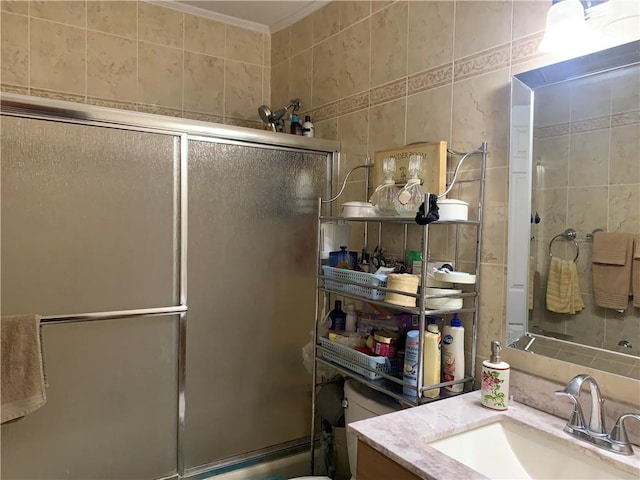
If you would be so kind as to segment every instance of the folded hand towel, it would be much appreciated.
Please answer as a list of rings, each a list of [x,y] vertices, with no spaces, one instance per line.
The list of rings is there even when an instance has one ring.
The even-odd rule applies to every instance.
[[[640,234],[636,234],[634,240],[634,249],[632,265],[632,281],[633,303],[634,307],[640,307]]]
[[[575,262],[562,259],[558,257],[552,257],[550,263],[547,284],[546,299],[547,309],[553,312],[574,314],[582,310],[584,306],[579,289],[577,273]]]
[[[596,263],[612,265],[625,265],[627,261],[627,249],[632,247],[628,241],[628,234],[607,232],[598,232],[593,238],[592,262]]]
[[[628,307],[631,282],[631,275],[633,244],[633,235],[624,233],[613,233],[604,232],[595,234],[592,257],[592,275],[594,302],[597,306],[619,310],[624,310]],[[624,263],[618,260],[624,251]],[[616,252],[612,251],[615,246]]]
[[[579,286],[578,274],[577,269],[577,265],[575,261],[569,262],[569,266],[571,278],[571,304],[572,308],[576,313],[583,310],[585,307],[581,294]]]
[[[13,316],[2,316],[0,320],[1,340],[0,350],[1,373],[1,393],[0,424],[23,416],[30,413],[43,406],[46,402],[44,370],[40,333],[40,317],[36,315],[15,315]]]

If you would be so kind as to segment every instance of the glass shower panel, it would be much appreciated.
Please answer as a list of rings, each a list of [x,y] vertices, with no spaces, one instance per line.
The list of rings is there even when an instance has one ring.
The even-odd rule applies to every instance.
[[[46,315],[169,306],[177,303],[175,220],[180,137],[120,129],[2,116],[1,148],[2,308],[2,314],[37,312]]]
[[[152,479],[176,473],[177,388],[176,375],[177,335],[178,317],[174,315],[153,317],[142,317],[68,324],[43,325],[42,330],[46,375],[48,383],[46,405],[20,420],[2,426],[2,453],[1,476],[7,479]]]
[[[219,461],[310,435],[311,374],[303,367],[301,349],[311,338],[314,314],[315,263],[317,198],[325,192],[327,162],[325,154],[302,153],[196,141],[189,141],[189,164],[188,327],[187,331],[185,464],[187,469]]]

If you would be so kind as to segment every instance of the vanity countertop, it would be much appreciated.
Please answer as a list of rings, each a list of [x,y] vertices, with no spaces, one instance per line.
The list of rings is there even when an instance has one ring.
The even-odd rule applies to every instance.
[[[373,418],[349,424],[348,428],[362,441],[423,479],[451,478],[482,479],[486,477],[449,457],[428,445],[429,442],[491,423],[504,416],[553,436],[567,440],[567,444],[573,448],[580,449],[588,455],[626,471],[640,476],[640,448],[636,447],[634,455],[628,456],[612,453],[572,438],[562,431],[567,421],[513,401],[507,411],[497,411],[482,406],[480,402],[480,391],[475,391],[466,394]]]

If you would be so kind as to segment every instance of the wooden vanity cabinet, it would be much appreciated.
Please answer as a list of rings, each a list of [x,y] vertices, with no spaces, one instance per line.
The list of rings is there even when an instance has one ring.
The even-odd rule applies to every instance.
[[[418,480],[420,478],[402,466],[371,447],[365,443],[359,440],[357,450],[357,471],[356,476],[358,480]]]

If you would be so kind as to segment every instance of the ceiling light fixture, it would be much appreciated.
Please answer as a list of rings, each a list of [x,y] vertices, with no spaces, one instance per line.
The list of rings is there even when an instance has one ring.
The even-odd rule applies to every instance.
[[[640,0],[552,0],[552,4],[547,14],[545,34],[539,48],[541,52],[583,53],[632,41],[640,38]]]
[[[539,48],[540,52],[552,52],[562,50],[573,50],[580,47],[583,43],[586,35],[585,12],[583,6],[579,0],[555,0],[547,13],[545,33]]]

